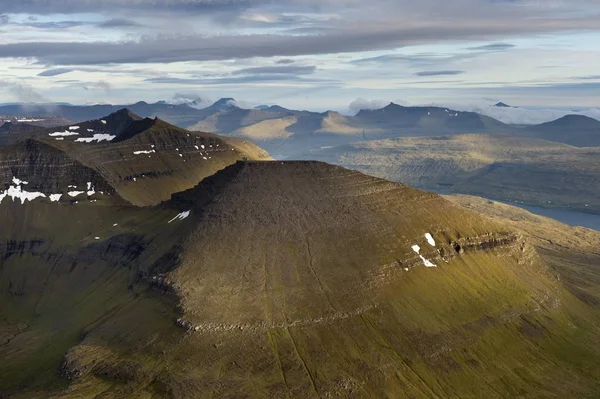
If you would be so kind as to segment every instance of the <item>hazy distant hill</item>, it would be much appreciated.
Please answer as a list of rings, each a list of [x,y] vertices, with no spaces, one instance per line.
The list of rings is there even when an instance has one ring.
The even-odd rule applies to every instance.
[[[538,125],[528,127],[525,132],[527,136],[539,138],[546,140],[560,142],[580,147],[596,147],[600,146],[600,121],[583,115],[567,115],[556,120]]]
[[[141,102],[129,105],[110,105],[76,106],[68,105],[42,106],[28,105],[26,109],[33,115],[58,115],[72,121],[81,121],[97,119],[126,107],[141,117],[159,118],[169,123],[192,130],[209,132],[251,140],[280,159],[303,157],[306,152],[323,147],[335,146],[368,140],[399,137],[430,136],[467,133],[510,134],[519,136],[540,138],[580,146],[600,146],[600,122],[583,116],[570,115],[556,121],[533,126],[518,126],[508,125],[490,117],[473,112],[464,112],[441,107],[405,107],[392,103],[381,109],[360,111],[356,116],[346,116],[334,111],[314,112],[287,109],[276,105],[264,106],[248,109],[240,108],[233,98],[223,98],[206,108],[198,109],[196,104],[172,104],[162,101],[152,104]],[[25,108],[18,105],[0,106],[0,114],[22,113]]]
[[[446,192],[465,193],[547,207],[571,208],[600,214],[600,148],[580,148],[541,140],[511,136],[471,134],[422,138],[401,138],[370,141],[317,150],[305,155],[305,159],[314,159],[332,163],[373,175],[427,189]]]

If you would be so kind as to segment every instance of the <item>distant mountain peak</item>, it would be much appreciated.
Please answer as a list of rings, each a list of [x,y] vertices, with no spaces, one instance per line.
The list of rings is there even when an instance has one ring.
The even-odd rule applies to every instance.
[[[107,120],[114,119],[118,118],[121,119],[125,117],[134,120],[139,120],[143,119],[143,118],[133,112],[128,108],[123,108],[119,110],[108,115],[104,118],[102,119]]]
[[[515,108],[503,102],[499,102],[495,104],[494,107],[509,108]]]

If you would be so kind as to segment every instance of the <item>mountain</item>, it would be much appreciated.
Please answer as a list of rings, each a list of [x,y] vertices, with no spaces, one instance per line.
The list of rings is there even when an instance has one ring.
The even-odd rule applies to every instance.
[[[193,187],[202,179],[231,164],[243,159],[253,160],[270,159],[267,153],[251,144],[240,140],[225,138],[206,133],[193,133],[169,124],[159,119],[141,118],[128,110],[124,109],[103,118],[57,129],[42,129],[28,134],[28,140],[0,147],[0,183],[10,186],[13,175],[20,179],[33,173],[31,168],[43,168],[44,174],[36,173],[35,178],[59,171],[67,164],[76,163],[78,168],[88,168],[101,176],[111,188],[101,190],[118,193],[120,197],[134,205],[142,206],[153,205],[170,198],[171,194]],[[40,186],[34,182],[27,186],[27,190],[43,193],[48,197],[52,194],[63,194],[63,199],[69,199],[66,194],[70,191],[82,191],[94,191],[84,187],[89,180],[53,183],[51,187]],[[46,148],[53,153],[60,154],[43,161],[38,153],[29,149]]]
[[[502,102],[499,102],[495,104],[494,107],[507,108],[515,108]]]
[[[129,109],[134,113],[143,117],[157,117],[163,119],[180,126],[189,126],[204,118],[214,111],[214,109],[198,109],[186,104],[171,104],[161,101],[152,104],[141,101],[134,104],[122,105],[110,105],[104,104],[84,106],[64,105],[55,105],[51,107],[45,105],[39,106],[34,104],[20,105],[0,106],[0,115],[28,115],[42,117],[60,116],[74,123],[97,119],[125,108]]]
[[[560,142],[580,147],[600,147],[600,121],[583,115],[567,115],[556,120],[538,125],[527,127],[526,132],[527,136],[539,138],[546,140]]]
[[[55,203],[40,197],[23,203],[5,198],[0,204],[0,271],[0,392],[7,396],[38,397],[192,397],[196,396],[239,397],[460,397],[525,396],[593,397],[599,387],[598,298],[590,287],[577,295],[561,281],[577,275],[565,258],[560,275],[521,233],[433,194],[319,162],[239,162],[204,178],[201,183],[156,206],[138,207],[116,202]],[[71,182],[83,169],[58,169],[60,178]],[[40,184],[21,169],[20,187]],[[39,154],[48,152],[49,160],[66,152],[39,147]],[[580,242],[580,254],[591,252]],[[82,182],[94,176],[80,176]]]
[[[320,113],[305,111],[295,111],[275,106],[260,110],[243,110],[239,108],[213,114],[200,122],[190,127],[191,130],[209,131],[224,135],[247,138],[268,151],[278,159],[295,158],[301,157],[312,150],[324,147],[337,146],[354,142],[401,136],[429,136],[434,134],[483,131],[494,132],[507,132],[511,129],[497,120],[471,112],[463,112],[437,107],[403,107],[392,103],[385,108],[378,110],[362,110],[355,116],[345,116],[333,111]]]
[[[403,138],[376,140],[316,150],[305,155],[305,159],[320,160],[391,180],[398,181],[429,190],[469,194],[538,206],[575,209],[580,211],[600,213],[600,166],[599,162],[600,148],[580,148],[552,142],[515,136],[470,134],[448,136]]]
[[[504,132],[508,130],[508,126],[492,118],[472,112],[455,111],[447,108],[433,107],[406,107],[391,103],[382,109],[374,110],[362,110],[356,115],[356,119],[369,126],[376,126],[382,129],[416,129],[417,136],[422,130],[440,132],[460,132],[499,131]]]

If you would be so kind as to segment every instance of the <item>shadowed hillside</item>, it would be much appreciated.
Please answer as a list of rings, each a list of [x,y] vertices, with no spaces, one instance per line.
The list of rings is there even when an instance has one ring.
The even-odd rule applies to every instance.
[[[229,139],[206,133],[193,133],[171,125],[158,119],[141,118],[126,109],[101,119],[82,123],[62,129],[38,130],[32,133],[27,145],[20,143],[0,148],[0,172],[5,176],[0,182],[9,183],[13,176],[27,175],[35,170],[20,170],[27,165],[31,168],[43,169],[44,173],[36,172],[34,176],[42,178],[47,174],[53,173],[53,168],[61,168],[59,158],[41,159],[36,154],[27,150],[44,146],[57,153],[68,154],[64,156],[96,172],[109,184],[112,190],[131,203],[140,206],[153,205],[170,198],[171,194],[192,187],[205,177],[239,160],[246,159],[250,160],[271,159],[266,152],[243,140]],[[29,189],[35,188],[49,195],[45,188],[29,185]],[[79,191],[83,186],[77,185]]]

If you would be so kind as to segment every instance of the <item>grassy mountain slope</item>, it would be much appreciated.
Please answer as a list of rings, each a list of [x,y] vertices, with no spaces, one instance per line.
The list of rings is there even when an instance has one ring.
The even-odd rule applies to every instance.
[[[566,287],[583,300],[589,303],[600,304],[600,275],[598,274],[600,262],[600,232],[582,227],[574,227],[563,224],[552,219],[533,214],[520,208],[483,199],[479,197],[463,195],[450,195],[445,198],[467,209],[480,213],[516,230],[522,231],[546,261],[550,265],[559,272]]]
[[[377,176],[427,189],[471,194],[547,207],[568,207],[585,211],[600,212],[599,191],[600,165],[597,161],[600,151],[596,148],[580,148],[540,140],[498,135],[457,135],[428,138],[403,138],[372,141],[314,151],[306,155],[306,159],[314,159],[329,162]]]
[[[41,202],[0,204],[1,219],[14,227],[0,231],[0,241],[6,247],[0,260],[0,323],[5,343],[0,345],[0,356],[10,361],[0,364],[0,391],[31,396],[93,397],[329,397],[593,397],[598,388],[598,309],[570,292],[525,239],[506,226],[456,206],[441,197],[337,167],[315,162],[238,162],[158,207],[107,206],[94,203],[71,211],[68,206]],[[56,234],[55,225],[65,226],[65,234]],[[425,267],[425,259],[438,267]],[[419,255],[412,248],[419,244]]]

